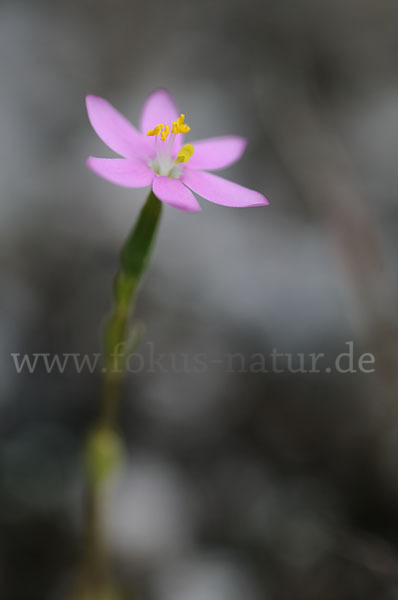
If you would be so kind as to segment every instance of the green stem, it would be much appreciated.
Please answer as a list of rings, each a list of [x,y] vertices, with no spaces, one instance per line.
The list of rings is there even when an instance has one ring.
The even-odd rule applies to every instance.
[[[140,214],[137,222],[121,251],[121,268],[114,281],[114,308],[105,326],[105,372],[100,419],[103,426],[114,428],[116,420],[124,369],[125,356],[128,348],[128,343],[131,338],[130,324],[136,293],[141,279],[147,267],[161,213],[161,203],[151,191]]]
[[[126,355],[133,340],[134,334],[131,323],[135,298],[142,277],[148,265],[161,213],[161,203],[151,191],[141,211],[137,221],[121,252],[120,268],[114,282],[112,311],[105,324],[104,335],[104,374],[99,417],[97,423],[88,436],[86,448],[87,486],[85,546],[83,572],[83,599],[94,600],[113,597],[110,588],[110,569],[100,525],[100,501],[103,481],[115,465],[120,449],[120,442],[117,432],[118,413],[124,376]]]

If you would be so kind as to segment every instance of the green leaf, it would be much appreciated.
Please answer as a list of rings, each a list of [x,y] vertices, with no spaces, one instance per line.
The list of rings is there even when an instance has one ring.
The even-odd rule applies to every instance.
[[[129,294],[129,286],[131,286],[132,282],[137,283],[146,269],[155,236],[161,213],[162,204],[151,191],[146,202],[141,211],[138,219],[130,235],[122,248],[121,259],[122,273],[116,285],[116,292],[118,297]]]

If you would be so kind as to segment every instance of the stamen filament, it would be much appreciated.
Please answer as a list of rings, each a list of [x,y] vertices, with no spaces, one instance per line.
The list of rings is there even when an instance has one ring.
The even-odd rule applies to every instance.
[[[182,134],[190,131],[190,127],[185,122],[185,116],[182,112],[177,120],[172,122],[172,126],[160,124],[151,130],[148,130],[147,135],[155,137],[155,158],[150,161],[150,165],[160,176],[177,177],[181,176],[182,168],[178,165],[181,163],[187,163],[192,157],[194,153],[194,148],[191,143],[184,145],[179,151],[176,158],[173,158],[173,147],[177,134]],[[160,136],[160,142],[158,139]]]

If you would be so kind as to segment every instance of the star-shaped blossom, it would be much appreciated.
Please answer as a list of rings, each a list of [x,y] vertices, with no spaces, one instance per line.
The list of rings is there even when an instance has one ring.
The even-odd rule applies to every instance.
[[[165,89],[157,89],[147,99],[141,113],[140,132],[105,99],[90,94],[86,99],[87,111],[92,126],[104,143],[123,158],[88,158],[87,165],[95,173],[111,182],[124,187],[139,188],[152,185],[153,191],[159,200],[180,210],[192,212],[199,211],[201,207],[192,192],[216,204],[234,207],[245,207],[269,204],[266,198],[260,193],[205,171],[219,170],[229,166],[238,160],[245,150],[247,143],[244,138],[230,135],[183,144],[184,133],[190,132],[190,128],[185,122],[185,115],[179,114],[172,98]]]

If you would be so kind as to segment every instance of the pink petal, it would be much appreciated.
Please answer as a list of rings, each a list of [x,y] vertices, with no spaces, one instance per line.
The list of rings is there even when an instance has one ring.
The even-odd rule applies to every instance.
[[[211,170],[222,169],[236,162],[243,154],[247,146],[247,142],[244,138],[236,136],[226,136],[197,141],[191,143],[194,147],[194,155],[189,162],[189,168]]]
[[[117,153],[128,158],[143,157],[150,155],[152,151],[152,146],[146,137],[139,133],[129,121],[123,116],[106,100],[97,96],[89,95],[86,98],[86,104],[89,119],[93,128],[97,134],[105,143],[109,147]]]
[[[171,125],[172,121],[176,120],[179,116],[176,106],[173,99],[167,90],[163,89],[157,89],[149,95],[144,104],[141,116],[141,132],[146,136],[147,131],[154,128],[161,123]]]
[[[200,206],[190,190],[178,179],[164,176],[155,176],[153,183],[153,192],[160,200],[180,210],[190,212],[196,212],[201,210]]]
[[[211,202],[225,206],[238,207],[245,207],[263,205],[269,204],[267,200],[262,194],[212,174],[187,168],[186,167],[184,173],[181,179],[188,187],[201,196]]]
[[[154,173],[145,162],[138,159],[102,158],[89,157],[87,161],[87,166],[98,175],[111,182],[124,187],[136,188],[145,187],[151,184],[154,177]]]
[[[179,116],[178,110],[172,97],[166,89],[157,89],[149,95],[144,104],[141,115],[140,128],[142,133],[146,135],[148,130],[152,129],[158,125],[158,124],[171,125]],[[178,152],[181,147],[183,138],[182,134],[177,134],[172,150]],[[152,147],[154,147],[154,137],[149,138]]]

